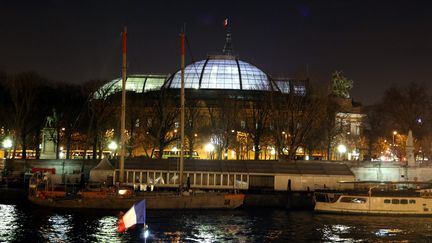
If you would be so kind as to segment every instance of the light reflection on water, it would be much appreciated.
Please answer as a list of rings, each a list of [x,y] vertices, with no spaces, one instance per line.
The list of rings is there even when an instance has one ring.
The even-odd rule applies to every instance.
[[[94,238],[96,242],[117,242],[121,241],[120,235],[118,234],[116,230],[117,224],[116,225],[117,219],[118,218],[111,216],[105,216],[98,220],[97,227],[95,227],[95,231],[92,235]]]
[[[15,207],[11,205],[1,205],[0,203],[0,240],[8,242],[14,239],[14,235],[16,232],[18,227],[16,211]]]
[[[70,224],[71,215],[60,215],[56,214],[54,215],[53,215],[48,218],[46,227],[41,227],[40,230],[41,235],[44,237],[47,242],[64,242],[68,240],[68,235],[70,232],[72,226]]]
[[[146,242],[389,242],[432,242],[432,218],[386,216],[351,216],[316,214],[309,211],[290,212],[285,210],[257,209],[223,211],[219,210],[159,211],[148,210],[148,222],[150,229],[150,237]],[[38,208],[31,205],[6,205],[0,204],[0,242],[142,242],[140,226],[123,234],[116,232],[117,211],[59,211]]]

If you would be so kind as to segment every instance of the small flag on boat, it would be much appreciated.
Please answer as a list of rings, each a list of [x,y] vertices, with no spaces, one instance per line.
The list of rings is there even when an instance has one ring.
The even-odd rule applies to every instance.
[[[146,212],[146,204],[145,200],[141,200],[140,202],[136,203],[119,219],[118,224],[117,231],[119,232],[123,232],[132,226],[138,224],[145,224]]]

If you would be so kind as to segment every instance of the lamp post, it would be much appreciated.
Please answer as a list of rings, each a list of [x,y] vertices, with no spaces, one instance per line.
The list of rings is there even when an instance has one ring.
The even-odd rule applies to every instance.
[[[337,149],[340,154],[341,161],[343,159],[343,155],[347,150],[346,146],[342,144],[341,144],[339,145],[338,145]]]
[[[5,140],[4,139],[2,143],[4,150],[4,158],[6,159],[8,156],[8,150],[12,147],[13,143],[11,139],[7,138]]]
[[[395,136],[397,135],[397,131],[393,131],[393,137],[392,148],[393,160],[395,160]]]
[[[214,145],[210,143],[209,143],[205,146],[205,150],[207,151],[209,155],[209,159],[213,159],[213,157]]]
[[[108,149],[110,149],[114,155],[115,157],[116,151],[118,147],[117,143],[115,141],[111,141],[108,146]]]

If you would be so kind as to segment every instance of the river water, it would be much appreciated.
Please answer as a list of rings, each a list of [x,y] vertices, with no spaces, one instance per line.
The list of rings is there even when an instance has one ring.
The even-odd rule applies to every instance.
[[[146,242],[432,242],[432,218],[420,217],[378,216],[351,216],[316,214],[311,211],[289,211],[281,209],[268,209],[254,208],[223,211],[224,210],[188,210],[184,211],[164,210],[147,210],[147,220],[150,230],[150,235]],[[116,223],[118,211],[83,210],[75,211],[55,210],[37,207],[27,203],[13,204],[0,204],[0,242],[144,242],[141,226],[123,233],[116,232]]]

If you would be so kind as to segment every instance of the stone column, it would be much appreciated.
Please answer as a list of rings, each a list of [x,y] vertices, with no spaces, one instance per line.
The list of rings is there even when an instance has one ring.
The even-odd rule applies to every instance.
[[[412,132],[413,131],[409,130],[406,145],[406,150],[407,162],[407,166],[416,166],[414,155],[414,148]]]

